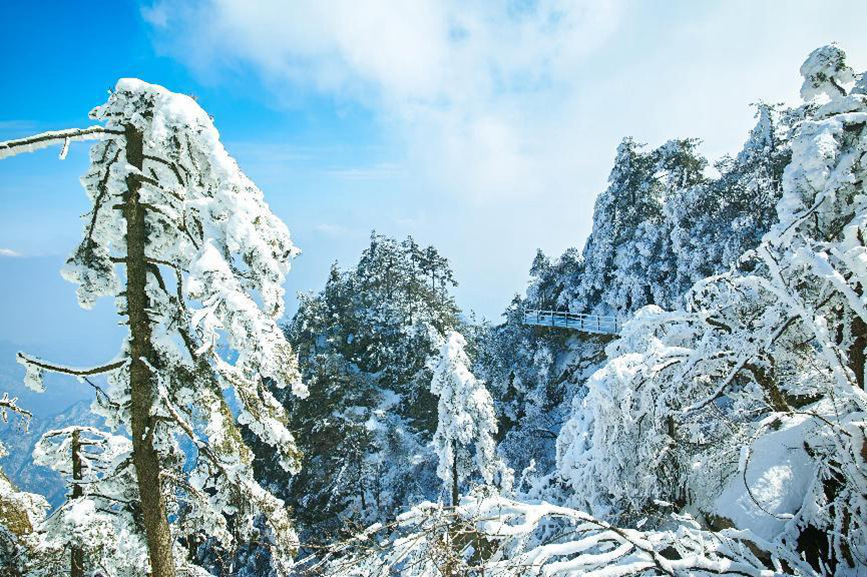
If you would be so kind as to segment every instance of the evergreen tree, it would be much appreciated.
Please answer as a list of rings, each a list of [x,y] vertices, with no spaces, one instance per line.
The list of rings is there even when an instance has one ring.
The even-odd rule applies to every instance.
[[[23,576],[32,562],[38,557],[38,547],[39,541],[36,532],[50,506],[44,498],[38,495],[21,491],[13,485],[0,466],[0,574],[16,577]],[[5,392],[0,400],[0,419],[5,423],[9,422],[10,416],[18,421],[18,426],[26,428],[32,416],[30,412],[18,405],[16,398],[11,398]],[[0,459],[8,455],[6,447],[0,442]]]
[[[283,310],[283,279],[296,252],[285,226],[269,210],[259,189],[243,174],[221,144],[212,120],[192,99],[134,79],[119,80],[107,103],[90,114],[105,124],[0,143],[0,157],[63,142],[64,154],[70,140],[99,138],[91,150],[91,166],[82,181],[93,208],[85,217],[84,238],[63,269],[63,277],[78,284],[79,303],[88,309],[98,297],[113,296],[129,332],[118,359],[94,369],[67,368],[21,354],[18,359],[27,369],[26,384],[41,391],[43,372],[52,371],[75,376],[108,375],[109,386],[94,407],[118,433],[125,430],[131,441],[130,459],[119,461],[110,477],[135,479],[124,494],[108,495],[123,503],[131,494],[139,504],[152,577],[172,577],[196,561],[195,545],[206,542],[210,548],[231,552],[242,542],[268,542],[271,564],[280,575],[289,572],[297,542],[285,505],[256,483],[251,472],[252,454],[240,437],[240,424],[273,449],[275,459],[285,471],[297,472],[301,457],[286,424],[286,413],[265,384],[265,380],[304,396],[295,355],[276,322]],[[234,414],[227,401],[227,390],[238,405]]]
[[[92,427],[73,426],[64,429],[47,431],[38,442],[33,455],[35,464],[48,467],[63,475],[70,490],[66,501],[39,526],[40,536],[38,546],[28,567],[30,577],[61,575],[82,577],[100,570],[109,572],[112,576],[137,576],[148,574],[148,557],[145,539],[135,528],[142,514],[142,504],[138,502],[132,468],[125,464],[131,459],[132,448],[129,438],[104,432]]]
[[[466,340],[460,333],[453,331],[446,337],[434,366],[430,392],[438,396],[438,424],[433,440],[439,463],[437,473],[450,489],[452,506],[458,506],[460,486],[467,479],[478,474],[487,484],[494,483],[495,477],[506,490],[511,488],[511,473],[496,455],[496,444],[494,439],[497,429],[497,422],[491,395],[484,386],[469,370],[470,361],[465,350]]]
[[[401,241],[374,232],[355,267],[342,271],[335,263],[321,293],[300,295],[299,309],[287,328],[288,338],[299,355],[300,368],[312,394],[304,400],[275,391],[288,408],[291,429],[299,432],[299,444],[305,455],[303,469],[287,486],[281,471],[272,466],[265,446],[258,450],[257,469],[273,488],[293,506],[306,538],[318,543],[346,533],[356,524],[391,520],[407,503],[432,498],[437,488],[434,456],[428,445],[436,426],[436,399],[429,391],[431,373],[426,363],[447,331],[459,325],[458,310],[449,289],[455,284],[448,261],[433,247],[421,247],[411,236]]]

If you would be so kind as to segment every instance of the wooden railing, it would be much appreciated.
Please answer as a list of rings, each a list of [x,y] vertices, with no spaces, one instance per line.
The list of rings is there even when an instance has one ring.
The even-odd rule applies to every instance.
[[[616,317],[546,310],[527,310],[524,314],[524,324],[530,325],[563,328],[589,333],[600,334],[618,334],[623,325]]]

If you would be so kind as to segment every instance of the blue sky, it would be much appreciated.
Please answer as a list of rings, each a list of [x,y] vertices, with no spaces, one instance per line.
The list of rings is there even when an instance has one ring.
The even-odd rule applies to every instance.
[[[674,137],[702,137],[704,153],[712,158],[737,151],[754,121],[749,104],[758,100],[794,102],[800,82],[798,67],[812,48],[835,40],[843,46],[856,70],[867,68],[867,3],[856,1],[639,1],[577,2],[517,0],[466,3],[455,0],[324,0],[312,3],[283,0],[157,0],[141,3],[119,0],[0,2],[0,31],[5,45],[0,103],[0,141],[43,130],[86,125],[88,110],[102,102],[118,77],[134,76],[194,95],[215,120],[229,151],[260,187],[303,251],[287,281],[288,292],[321,289],[331,262],[354,263],[372,229],[433,244],[452,260],[457,275],[459,304],[494,320],[524,284],[536,247],[557,255],[570,245],[581,246],[590,230],[594,198],[604,187],[618,141],[629,134],[654,146]],[[0,162],[0,340],[57,353],[67,360],[98,360],[115,352],[118,333],[108,301],[91,313],[76,309],[74,291],[56,272],[77,241],[87,202],[77,182],[87,163],[86,146],[78,145],[62,163],[53,149]]]

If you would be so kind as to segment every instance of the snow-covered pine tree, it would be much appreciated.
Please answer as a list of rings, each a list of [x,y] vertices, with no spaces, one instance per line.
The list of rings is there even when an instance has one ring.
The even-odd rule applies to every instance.
[[[283,472],[269,463],[267,452],[256,449],[258,475],[293,507],[304,542],[320,544],[347,534],[355,524],[392,521],[408,503],[434,498],[439,489],[435,456],[428,443],[436,427],[436,398],[429,391],[431,371],[426,364],[448,332],[459,324],[458,310],[450,290],[454,283],[448,260],[434,248],[421,246],[411,237],[400,240],[374,232],[356,265],[342,270],[336,262],[321,293],[300,295],[299,309],[287,328],[288,339],[297,352],[305,383],[310,386],[311,396],[303,400],[275,390],[290,415],[290,429],[297,432],[304,455],[304,468],[289,485],[283,484]]]
[[[758,245],[762,237],[777,220],[776,205],[782,194],[783,171],[792,156],[788,143],[789,129],[798,114],[766,103],[755,105],[757,122],[739,154],[734,157],[725,157],[715,164],[721,177],[674,193],[665,207],[666,218],[675,266],[664,284],[672,287],[669,298],[657,304],[670,308],[682,303],[681,298],[695,282],[726,269],[744,253]]]
[[[511,487],[512,473],[497,456],[495,438],[497,423],[492,397],[485,387],[469,370],[470,361],[465,349],[467,340],[459,333],[453,330],[447,336],[433,367],[433,376],[431,382],[431,392],[439,397],[438,406],[438,426],[433,438],[433,442],[439,461],[437,473],[450,492],[452,506],[458,506],[460,484],[476,473],[489,485],[497,480],[506,491]]]
[[[93,205],[85,220],[84,238],[62,271],[65,278],[79,284],[79,303],[87,309],[101,296],[113,296],[130,332],[117,359],[94,369],[73,369],[19,354],[31,388],[41,389],[44,370],[76,376],[107,374],[109,387],[94,406],[114,429],[125,428],[131,437],[132,459],[121,466],[132,466],[153,577],[171,577],[195,555],[195,544],[207,541],[210,547],[232,550],[239,540],[268,542],[272,565],[280,575],[289,571],[297,542],[285,505],[262,488],[252,477],[252,455],[242,440],[238,425],[244,426],[274,450],[275,458],[286,471],[297,471],[301,459],[282,408],[265,384],[266,380],[305,396],[294,353],[276,322],[283,309],[283,279],[296,252],[285,226],[268,208],[260,191],[242,172],[223,147],[211,119],[192,98],[134,79],[121,79],[105,104],[93,110],[90,117],[105,124],[88,128],[54,132],[0,144],[0,158],[54,144],[63,144],[62,158],[71,140],[99,139],[91,149],[91,167],[81,181]],[[227,390],[236,403],[234,412],[227,401]]]
[[[0,574],[15,577],[21,576],[36,554],[35,550],[38,543],[33,534],[44,519],[49,506],[45,499],[40,495],[19,491],[6,476],[0,466]],[[30,421],[31,413],[19,405],[16,398],[11,398],[5,391],[0,401],[0,418],[5,424],[11,417],[17,419],[19,426],[26,427]],[[7,455],[7,448],[0,442],[0,459]]]
[[[137,500],[133,468],[124,464],[132,459],[132,446],[128,438],[85,426],[72,426],[46,432],[37,443],[33,454],[35,463],[55,470],[64,477],[70,490],[66,501],[39,526],[40,536],[36,550],[28,567],[28,577],[49,577],[53,575],[86,576],[99,569],[113,577],[134,577],[148,573],[148,557],[144,536],[135,530],[137,516],[141,514],[141,505]]]
[[[755,249],[743,255],[739,268],[698,282],[687,295],[685,308],[668,312],[652,306],[640,310],[607,351],[610,361],[589,380],[587,396],[576,397],[573,416],[562,428],[558,442],[559,474],[579,506],[624,522],[635,521],[672,504],[703,512],[710,526],[730,526],[757,535],[773,563],[787,563],[788,571],[803,575],[858,574],[867,560],[867,472],[864,465],[867,454],[867,396],[864,392],[865,347],[867,343],[867,250],[864,239],[867,234],[867,172],[861,160],[867,153],[867,95],[853,88],[854,76],[839,48],[827,45],[813,52],[802,67],[804,104],[798,109],[791,137],[792,158],[784,172],[778,222]]]
[[[671,249],[669,234],[672,224],[666,220],[665,206],[677,193],[705,184],[703,170],[708,162],[697,153],[698,139],[672,140],[649,152],[630,138],[626,138],[619,146],[607,189],[597,200],[594,212],[594,228],[584,250],[584,264],[579,285],[568,291],[561,306],[580,311],[598,310],[606,314],[613,312],[623,315],[645,304],[666,304],[681,295],[671,283],[676,271],[675,256]]]

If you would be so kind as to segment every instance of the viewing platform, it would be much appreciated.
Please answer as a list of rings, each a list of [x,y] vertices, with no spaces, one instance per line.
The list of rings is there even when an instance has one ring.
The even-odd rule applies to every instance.
[[[528,325],[563,328],[587,333],[613,335],[617,335],[622,327],[622,323],[616,317],[548,310],[529,310],[524,313],[524,324]]]

